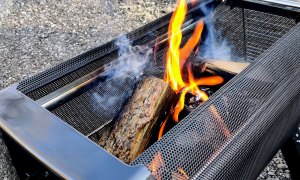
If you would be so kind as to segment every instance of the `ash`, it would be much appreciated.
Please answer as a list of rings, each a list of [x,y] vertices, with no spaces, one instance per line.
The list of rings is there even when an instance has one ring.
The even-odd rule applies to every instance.
[[[188,97],[188,101],[187,106],[192,109],[196,109],[201,103],[202,105],[201,96],[198,94],[196,94],[196,95],[189,98]]]
[[[186,100],[185,105],[191,110],[193,110],[200,106],[203,102],[201,99],[201,95],[199,94],[193,95],[188,93],[186,96],[187,102]],[[207,87],[200,87],[200,90],[204,91],[209,97],[215,93],[209,88]]]

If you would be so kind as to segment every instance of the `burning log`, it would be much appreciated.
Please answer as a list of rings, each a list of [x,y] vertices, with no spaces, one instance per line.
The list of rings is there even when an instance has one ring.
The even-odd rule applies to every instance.
[[[132,97],[128,102],[125,107],[112,130],[108,138],[105,138],[99,142],[106,150],[125,162],[129,163],[135,159],[139,155],[143,152],[147,146],[153,133],[154,126],[160,124],[160,120],[163,120],[163,115],[174,93],[168,84],[162,80],[155,77],[148,77],[141,82],[138,86],[135,92]],[[106,139],[106,143],[104,143],[105,139]]]

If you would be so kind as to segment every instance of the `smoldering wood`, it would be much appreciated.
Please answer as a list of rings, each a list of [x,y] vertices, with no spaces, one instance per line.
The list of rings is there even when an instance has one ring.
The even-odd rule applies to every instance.
[[[106,150],[114,155],[126,163],[130,163],[131,162],[144,151],[147,146],[152,135],[157,136],[157,132],[153,132],[154,127],[164,120],[162,116],[166,110],[168,104],[172,102],[171,100],[174,95],[174,93],[168,84],[161,79],[152,76],[144,79],[137,87],[131,99],[128,101],[116,122],[110,134],[104,134],[98,143],[103,146]]]

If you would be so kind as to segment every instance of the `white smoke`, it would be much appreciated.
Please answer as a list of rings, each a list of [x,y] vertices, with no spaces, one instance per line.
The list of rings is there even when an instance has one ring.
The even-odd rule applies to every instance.
[[[115,43],[118,47],[118,53],[119,57],[114,61],[104,66],[104,71],[101,75],[106,76],[106,80],[97,87],[99,87],[98,91],[94,92],[91,97],[91,100],[95,109],[101,114],[102,118],[112,118],[120,109],[125,100],[131,95],[135,85],[144,71],[144,69],[149,60],[149,56],[150,56],[152,52],[152,48],[145,46],[132,46],[130,40],[125,36],[120,36]]]
[[[129,78],[134,79],[139,77],[142,74],[146,64],[148,62],[150,54],[152,53],[152,49],[147,46],[131,46],[129,39],[125,37],[127,36],[122,36],[117,39],[117,40],[115,44],[119,47],[119,58],[106,66],[105,67],[104,75],[108,76],[110,78],[120,78],[118,77]]]
[[[234,60],[239,58],[233,56],[232,50],[232,46],[230,44],[226,39],[221,36],[221,30],[215,28],[213,20],[213,14],[212,16],[213,9],[205,6],[200,6],[200,9],[204,15],[205,27],[208,32],[207,33],[204,41],[200,48],[200,56],[203,57],[208,60],[211,59],[225,60],[229,61]]]

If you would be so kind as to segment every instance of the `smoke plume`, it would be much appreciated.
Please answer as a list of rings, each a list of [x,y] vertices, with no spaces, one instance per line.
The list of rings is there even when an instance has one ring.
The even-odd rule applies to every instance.
[[[200,10],[204,15],[205,26],[206,30],[205,37],[200,48],[200,56],[203,57],[208,60],[211,59],[225,60],[229,61],[234,60],[240,58],[234,57],[234,56],[232,52],[232,47],[228,41],[224,38],[222,37],[221,33],[222,33],[220,29],[216,29],[212,12],[213,12],[213,9],[206,6],[200,6]]]
[[[143,73],[146,65],[152,52],[152,48],[145,46],[132,46],[130,40],[125,36],[120,36],[115,43],[118,47],[118,58],[110,63],[105,65],[103,75],[107,77],[105,82],[101,83],[97,86],[96,91],[92,94],[91,99],[94,108],[101,114],[102,118],[107,119],[113,118],[120,109],[128,97],[131,96],[133,90],[139,78]]]

